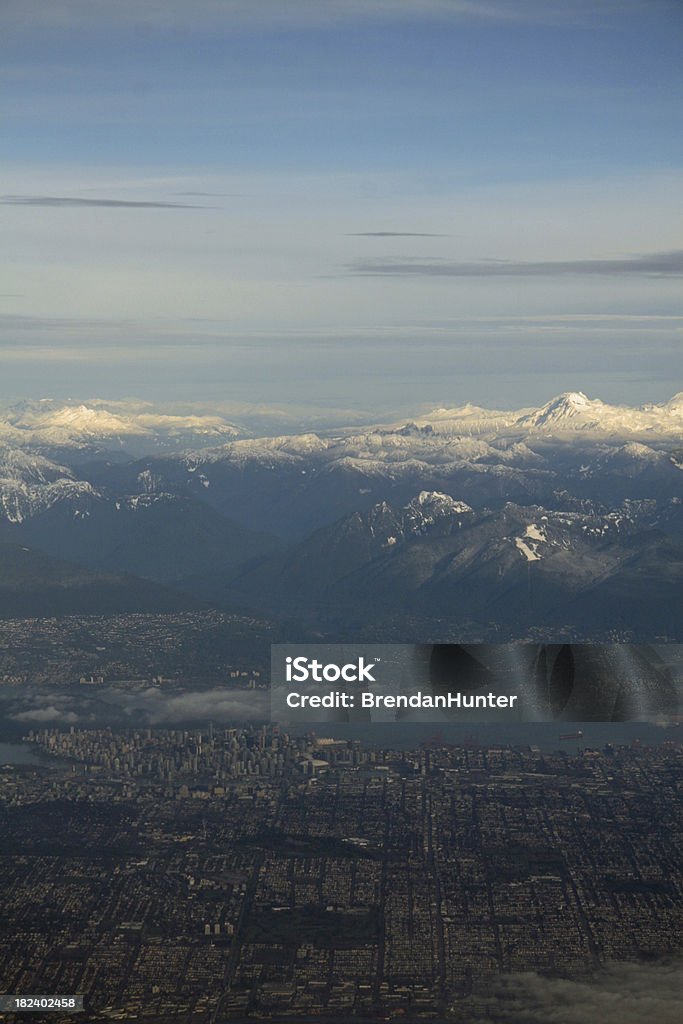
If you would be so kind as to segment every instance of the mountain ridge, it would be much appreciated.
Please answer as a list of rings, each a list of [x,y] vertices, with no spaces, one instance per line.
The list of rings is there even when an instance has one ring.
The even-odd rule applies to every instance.
[[[199,405],[194,412],[181,414],[141,403],[110,402],[100,399],[83,402],[64,402],[43,399],[14,404],[0,414],[0,441],[18,447],[84,447],[109,443],[115,447],[127,444],[146,445],[151,449],[170,445],[178,450],[184,443],[193,448],[207,447],[206,441],[220,440],[222,444],[253,440],[268,441],[274,451],[287,452],[292,446],[292,438],[299,437],[299,446],[326,444],[318,434],[292,432],[282,435],[257,438],[249,431],[214,412],[204,412]],[[553,432],[570,433],[578,431],[596,434],[632,436],[640,435],[663,436],[683,433],[683,392],[679,392],[663,403],[646,403],[636,407],[609,404],[579,391],[567,391],[555,396],[541,406],[509,410],[491,409],[469,403],[451,408],[439,407],[413,418],[382,426],[367,426],[364,430],[406,431],[411,428],[438,433],[489,437],[510,432],[521,436]],[[248,458],[251,446],[243,444],[244,453]]]

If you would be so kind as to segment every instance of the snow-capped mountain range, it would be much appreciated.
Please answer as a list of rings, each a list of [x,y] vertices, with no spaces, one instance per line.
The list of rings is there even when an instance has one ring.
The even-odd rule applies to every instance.
[[[57,504],[68,503],[73,506],[75,514],[80,499],[93,497],[97,493],[88,481],[78,480],[72,470],[35,453],[19,448],[0,448],[0,519],[15,524],[46,511]]]
[[[670,435],[683,433],[683,391],[665,403],[643,405],[637,408],[607,404],[598,399],[591,399],[581,392],[566,392],[557,396],[539,408],[510,411],[490,410],[471,405],[453,409],[437,408],[414,421],[418,427],[429,427],[440,433],[478,434],[488,436],[507,433],[522,435],[544,434],[558,436],[581,432],[610,436]]]
[[[236,436],[241,429],[215,416],[168,414],[119,404],[108,409],[101,401],[86,405],[60,405],[47,401],[25,403],[8,411],[0,426],[0,522],[20,523],[57,507],[70,509],[73,517],[84,517],[103,502],[119,512],[137,495],[195,500],[248,527],[283,536],[297,536],[382,499],[406,501],[419,492],[450,494],[478,509],[505,500],[556,504],[559,492],[613,506],[628,498],[670,500],[681,493],[683,462],[683,399],[680,394],[666,403],[633,409],[611,406],[578,393],[565,393],[540,408],[507,413],[468,406],[452,410],[438,409],[416,421],[323,434],[308,433],[255,438]]]
[[[299,613],[315,629],[326,621],[350,628],[395,614],[474,623],[503,623],[512,628],[534,619],[588,629],[594,620],[611,630],[632,619],[654,634],[675,637],[683,592],[683,397],[635,409],[613,406],[569,392],[536,409],[493,411],[471,406],[436,410],[408,422],[256,438],[219,416],[160,412],[148,407],[94,402],[84,405],[35,402],[12,407],[0,421],[0,542],[15,552],[32,552],[98,573],[126,574],[179,590],[187,599],[285,616]],[[9,615],[22,585],[20,579],[6,602]],[[130,607],[138,607],[139,579],[130,595]],[[169,596],[150,591],[148,600],[166,602]]]
[[[231,453],[234,460],[271,457],[279,461],[325,447],[328,442],[311,433],[262,438],[249,437],[252,432],[213,412],[199,411],[181,414],[155,408],[146,403],[93,401],[60,403],[49,399],[18,403],[0,412],[0,445],[41,448],[94,446],[153,451],[162,448],[199,448],[238,441]],[[683,391],[664,403],[643,405],[637,408],[611,405],[577,392],[565,392],[540,407],[506,411],[488,409],[470,404],[452,408],[436,408],[411,420],[353,431],[353,436],[377,437],[378,432],[408,438],[426,434],[487,440],[498,438],[569,437],[575,434],[626,438],[683,437]]]
[[[440,636],[450,628],[476,630],[501,622],[519,629],[532,624],[558,629],[563,623],[579,623],[582,628],[617,628],[627,622],[666,634],[675,627],[675,605],[681,596],[680,541],[664,532],[656,508],[627,503],[620,509],[604,513],[556,511],[533,504],[524,507],[508,502],[500,508],[476,511],[445,494],[422,492],[401,508],[384,500],[318,530],[298,544],[243,571],[223,586],[223,594],[239,592],[247,605],[277,614],[299,613],[304,619],[334,630],[381,629],[383,635],[405,640],[406,632],[418,621],[418,635]]]
[[[53,447],[113,446],[117,447],[142,446],[150,450],[160,446],[202,445],[230,439],[239,435],[241,430],[220,416],[203,414],[182,415],[154,410],[143,405],[131,406],[126,403],[105,403],[100,400],[89,403],[58,403],[48,399],[33,402],[22,402],[0,413],[0,443],[16,446]]]

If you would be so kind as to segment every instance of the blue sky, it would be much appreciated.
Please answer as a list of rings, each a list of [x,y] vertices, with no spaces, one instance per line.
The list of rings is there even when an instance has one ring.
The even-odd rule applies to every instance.
[[[683,88],[683,7],[675,0],[566,3],[494,0],[339,0],[326,4],[304,0],[151,0],[132,2],[5,0],[0,53],[3,179],[0,216],[6,241],[0,300],[1,395],[136,396],[160,401],[221,400],[397,411],[432,404],[530,404],[567,388],[633,403],[664,399],[681,387],[680,224]]]

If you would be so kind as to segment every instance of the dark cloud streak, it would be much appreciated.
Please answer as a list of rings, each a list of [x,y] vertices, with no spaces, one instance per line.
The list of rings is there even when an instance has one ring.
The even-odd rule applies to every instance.
[[[532,262],[507,260],[454,261],[434,258],[429,259],[357,260],[347,266],[347,271],[353,276],[406,277],[520,277],[605,276],[623,275],[638,276],[676,277],[683,275],[683,251],[675,251],[646,254],[619,259],[588,259]]]
[[[195,197],[207,197],[218,198],[216,197],[244,198],[246,194],[244,193],[218,192],[198,191],[180,191],[173,194],[180,196]]]
[[[156,201],[141,201],[110,199],[104,198],[91,199],[76,197],[48,196],[18,195],[2,195],[0,199],[0,205],[35,206],[65,208],[97,207],[112,208],[195,209],[207,209],[208,207],[191,204]]]
[[[365,232],[358,232],[348,233],[348,237],[374,237],[381,238],[404,237],[449,237],[440,233],[414,232],[382,231],[367,231]]]

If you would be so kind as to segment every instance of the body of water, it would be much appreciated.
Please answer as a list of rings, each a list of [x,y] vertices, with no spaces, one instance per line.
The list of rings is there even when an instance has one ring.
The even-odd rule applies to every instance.
[[[649,746],[656,746],[665,741],[681,742],[683,738],[683,726],[662,727],[644,722],[612,723],[517,723],[513,724],[493,723],[471,724],[402,722],[398,723],[308,723],[307,729],[299,722],[296,728],[284,725],[283,730],[295,735],[313,732],[318,736],[328,736],[340,739],[359,739],[364,745],[395,749],[415,749],[424,741],[441,741],[455,745],[493,745],[536,746],[544,751],[563,750],[575,753],[578,746],[600,749],[607,744],[626,745],[636,742]],[[580,739],[562,739],[579,731],[583,732]]]
[[[24,744],[0,742],[0,766],[8,764],[18,765],[27,764],[37,765],[45,763],[38,753],[32,746]]]

